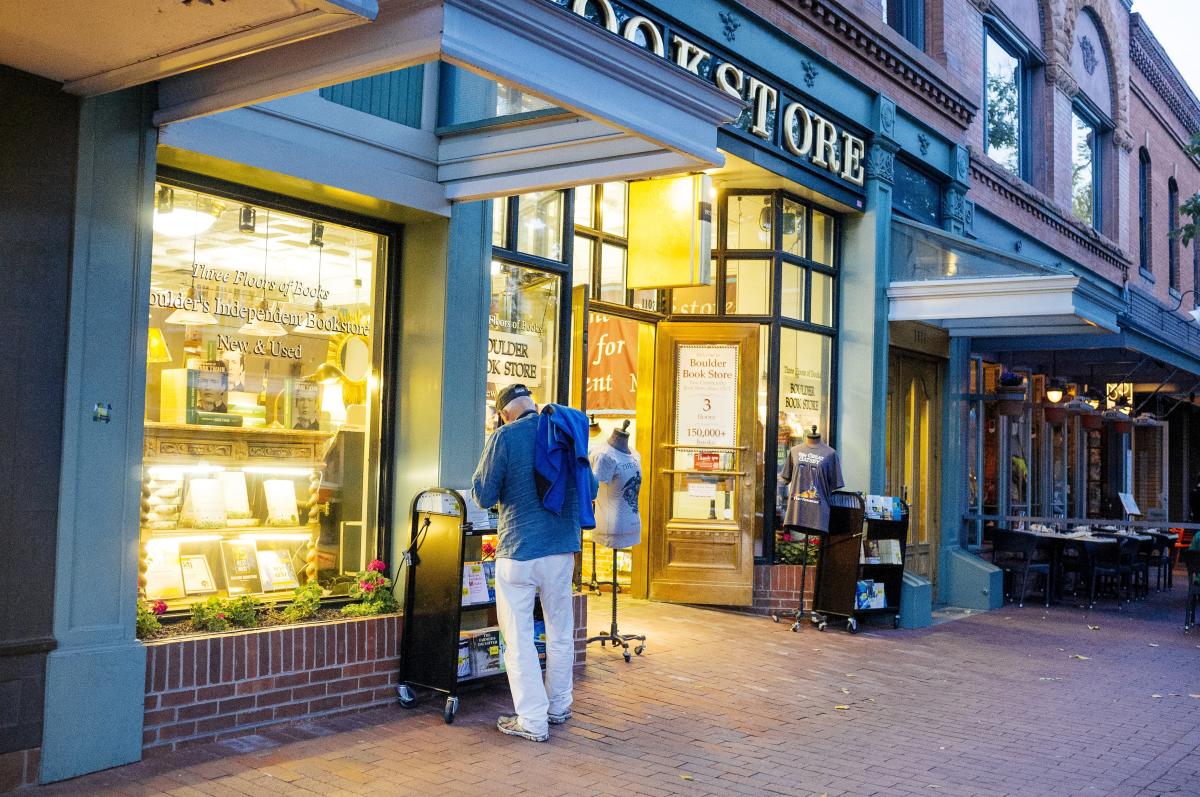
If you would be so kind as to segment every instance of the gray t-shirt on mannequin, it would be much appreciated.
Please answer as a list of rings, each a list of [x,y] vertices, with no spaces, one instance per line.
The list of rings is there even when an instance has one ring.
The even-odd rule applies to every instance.
[[[589,456],[594,474],[599,484],[599,490],[596,500],[596,527],[592,533],[592,539],[599,545],[612,548],[627,548],[640,543],[642,525],[638,511],[638,501],[642,477],[640,458],[636,451],[623,452],[606,442],[600,442],[594,446]]]
[[[779,474],[780,485],[787,485],[786,504],[783,525],[828,532],[831,493],[844,486],[838,453],[829,446],[818,440],[802,443],[789,450],[787,459]]]

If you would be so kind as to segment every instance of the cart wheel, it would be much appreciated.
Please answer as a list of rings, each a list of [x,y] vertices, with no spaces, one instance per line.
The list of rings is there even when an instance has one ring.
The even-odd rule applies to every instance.
[[[826,630],[827,624],[825,621],[822,621],[817,624],[818,631],[822,632]]]
[[[627,649],[623,651],[623,657],[626,663],[630,663],[632,658],[630,653]]]
[[[397,687],[397,694],[400,705],[405,708],[412,708],[416,706],[418,702],[417,696],[407,684],[402,684]]]
[[[790,630],[793,632],[799,632],[801,625],[798,620],[791,625]]]
[[[459,698],[450,695],[446,700],[444,707],[443,714],[444,720],[446,724],[452,724],[459,704]]]
[[[780,619],[779,615],[775,613],[774,612],[771,616],[771,617],[774,623],[779,623]]]
[[[858,626],[857,622],[855,618],[849,618],[847,622],[847,631],[851,634],[856,634],[858,631]]]
[[[634,649],[634,653],[639,656],[644,652],[645,648],[645,644],[640,644]]]
[[[900,620],[898,615],[893,618],[893,626],[894,630],[899,628]]]

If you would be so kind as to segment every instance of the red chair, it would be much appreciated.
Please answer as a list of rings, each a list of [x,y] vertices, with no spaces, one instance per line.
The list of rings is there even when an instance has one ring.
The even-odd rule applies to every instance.
[[[1189,549],[1195,532],[1192,530],[1187,530],[1180,528],[1170,528],[1168,531],[1177,537],[1170,565],[1167,571],[1168,575],[1167,584],[1168,588],[1173,588],[1173,571],[1176,564],[1180,561],[1182,552]]]

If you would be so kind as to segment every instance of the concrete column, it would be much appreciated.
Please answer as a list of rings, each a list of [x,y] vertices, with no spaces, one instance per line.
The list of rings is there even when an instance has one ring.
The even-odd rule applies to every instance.
[[[396,444],[393,562],[408,540],[408,512],[413,495],[431,485],[466,489],[483,444],[486,385],[487,318],[490,292],[491,201],[454,204],[450,218],[405,226],[401,259],[401,338],[399,347]]]
[[[56,566],[54,578],[54,633],[59,648],[48,656],[41,781],[55,781],[137,760],[141,755],[146,649],[135,639],[142,448],[151,243],[151,215],[155,161],[155,135],[150,123],[152,90],[138,88],[84,100],[81,107],[69,307]],[[108,422],[94,416],[95,405],[111,405]]]
[[[848,489],[881,494],[886,476],[886,409],[888,352],[887,289],[890,271],[894,155],[900,148],[895,139],[895,104],[882,95],[875,101],[876,133],[871,142],[865,164],[866,213],[847,220],[843,241],[838,386],[839,422],[837,444],[841,454],[844,478]]]

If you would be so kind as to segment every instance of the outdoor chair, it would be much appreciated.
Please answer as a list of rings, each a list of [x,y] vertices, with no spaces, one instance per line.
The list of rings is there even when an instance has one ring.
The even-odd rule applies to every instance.
[[[1131,591],[1135,597],[1148,598],[1149,592],[1149,563],[1155,547],[1155,538],[1147,540],[1137,540],[1137,548],[1131,563]],[[1132,590],[1134,586],[1137,590]]]
[[[1187,577],[1188,591],[1185,606],[1185,630],[1190,629],[1195,623],[1197,601],[1200,602],[1200,586],[1197,582],[1200,577],[1200,550],[1187,550],[1182,553],[1182,557],[1187,569]]]
[[[1067,540],[1063,544],[1060,555],[1057,580],[1061,590],[1065,585],[1069,577],[1073,596],[1078,594],[1082,585],[1086,590],[1091,585],[1093,562],[1090,548],[1081,542],[1074,540]]]
[[[1135,539],[1127,538],[1119,538],[1115,544],[1106,544],[1098,547],[1094,557],[1089,595],[1089,608],[1094,608],[1097,583],[1100,579],[1111,579],[1114,587],[1118,612],[1122,607],[1121,591],[1123,587],[1128,590],[1132,590],[1133,563],[1136,556],[1139,542]]]
[[[1149,552],[1146,556],[1146,563],[1148,568],[1153,570],[1156,576],[1155,591],[1161,591],[1165,585],[1169,590],[1170,586],[1169,572],[1172,562],[1172,548],[1175,541],[1173,537],[1157,532],[1153,534],[1153,539],[1149,545]]]
[[[1044,603],[1048,608],[1051,595],[1051,570],[1049,562],[1036,560],[1038,537],[1028,533],[998,530],[993,535],[993,563],[1004,570],[1006,574],[1011,576],[1013,589],[1017,587],[1019,577],[1019,591],[1016,598],[1019,606],[1023,607],[1023,601],[1028,589],[1029,572],[1042,576]]]

